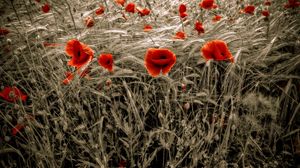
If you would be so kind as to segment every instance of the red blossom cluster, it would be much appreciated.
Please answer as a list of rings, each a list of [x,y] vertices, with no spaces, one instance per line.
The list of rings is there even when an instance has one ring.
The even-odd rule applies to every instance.
[[[188,16],[187,12],[186,14],[187,8],[185,4],[180,4],[179,7],[178,11],[179,9],[179,15],[181,19],[182,17],[182,19],[187,17]]]

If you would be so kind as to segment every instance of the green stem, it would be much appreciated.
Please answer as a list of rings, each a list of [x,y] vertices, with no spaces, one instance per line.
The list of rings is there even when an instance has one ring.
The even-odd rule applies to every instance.
[[[71,16],[72,20],[75,30],[76,32],[77,30],[75,22],[71,9],[70,5],[67,0],[66,1],[66,3],[68,7],[69,12]]]

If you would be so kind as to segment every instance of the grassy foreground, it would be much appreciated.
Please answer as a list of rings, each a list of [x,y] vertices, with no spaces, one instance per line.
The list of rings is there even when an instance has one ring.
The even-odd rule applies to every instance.
[[[300,104],[300,17],[299,8],[284,8],[285,0],[275,0],[267,7],[263,5],[263,0],[217,0],[218,9],[204,10],[199,7],[199,0],[140,0],[131,0],[138,6],[146,7],[151,10],[151,14],[143,17],[125,11],[123,7],[111,0],[47,0],[51,10],[45,14],[41,9],[46,1],[37,2],[33,0],[5,0],[0,5],[1,27],[9,30],[9,34],[0,36],[0,91],[6,86],[16,86],[29,97],[26,102],[8,102],[0,98],[0,167],[152,167],[297,167],[296,161],[300,156]],[[68,85],[62,84],[67,71],[75,72],[75,68],[66,65],[70,59],[65,52],[65,43],[74,37],[92,48],[95,52],[94,58],[88,65],[90,72],[84,78],[77,74]],[[144,65],[144,57],[147,49],[156,47],[167,48],[176,53],[176,63],[168,75],[161,75],[155,78],[149,75]],[[235,60],[234,64],[224,61],[205,61],[201,55],[200,50],[204,43],[216,39],[225,40]],[[104,52],[112,53],[114,60],[114,73],[109,72],[97,64],[97,57]],[[178,14],[178,6],[182,3],[187,5],[187,19],[181,20]],[[202,21],[205,32],[199,35],[193,26],[196,20]],[[239,12],[249,3],[256,7],[253,15]],[[183,30],[187,36],[184,40],[174,39],[175,32]],[[14,136],[10,131],[19,123],[25,127]],[[89,16],[93,17],[94,25],[87,29],[84,20]],[[104,14],[96,15],[94,11],[102,4],[105,8]],[[144,24],[149,24],[154,28],[149,32],[143,32]],[[270,12],[268,19],[260,13],[266,7]],[[221,15],[222,19],[217,22],[211,22],[215,14]]]

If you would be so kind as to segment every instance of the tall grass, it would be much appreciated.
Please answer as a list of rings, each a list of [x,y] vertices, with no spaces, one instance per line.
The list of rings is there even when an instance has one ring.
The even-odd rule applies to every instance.
[[[224,17],[217,24],[210,21],[215,13],[202,10],[198,7],[198,1],[175,1],[171,0],[157,1],[131,1],[151,9],[151,15],[142,18],[137,15],[126,14],[127,20],[122,17],[123,9],[112,1],[96,1],[78,0],[66,1],[54,0],[48,1],[51,6],[50,12],[45,14],[40,11],[41,4],[31,0],[11,1],[7,0],[2,3],[1,25],[12,30],[10,34],[1,37],[0,86],[17,86],[30,97],[26,103],[13,104],[0,99],[0,120],[1,126],[0,167],[117,167],[120,160],[125,160],[128,167],[296,167],[295,157],[299,156],[299,108],[300,26],[298,9],[283,9],[283,0],[273,1],[269,9],[271,14],[268,20],[261,16],[262,1],[218,1],[219,8],[216,12]],[[95,50],[95,57],[89,65],[91,69],[90,78],[82,78],[78,76],[68,85],[62,84],[66,71],[76,71],[66,65],[69,58],[65,53],[64,44],[72,38],[77,38]],[[146,50],[151,47],[163,47],[171,49],[177,55],[177,62],[168,75],[153,78],[147,74],[143,61]],[[226,41],[236,60],[234,64],[223,62],[213,62],[206,63],[200,54],[200,49],[206,41],[220,39]],[[176,9],[181,2],[188,5],[188,19],[182,23],[188,36],[186,40],[174,40],[172,36],[183,27]],[[109,73],[98,65],[96,59],[99,53],[108,52],[113,54],[115,61],[115,73]],[[239,14],[241,7],[251,2],[257,6],[255,15]],[[24,123],[27,127],[16,136],[11,136],[10,129],[18,123]],[[206,32],[199,36],[193,26],[197,19],[202,20]],[[85,17],[91,15],[95,17],[95,25],[91,28],[86,28],[83,21]],[[100,4],[104,4],[107,10],[100,16],[95,16],[94,12]],[[155,28],[150,32],[143,32],[143,26],[146,22]],[[56,47],[46,47],[42,44],[46,41],[63,45]]]

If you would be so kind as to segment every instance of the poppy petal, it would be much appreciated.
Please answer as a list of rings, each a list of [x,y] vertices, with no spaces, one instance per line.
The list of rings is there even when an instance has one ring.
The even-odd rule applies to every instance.
[[[164,74],[168,73],[174,65],[176,61],[176,57],[174,53],[167,49],[161,49],[149,48],[146,53],[145,58],[145,65],[148,72],[151,76],[155,77],[159,75],[161,71]]]
[[[128,6],[125,7],[125,11],[129,12],[130,13],[135,13],[135,4],[134,3],[130,3],[126,5]]]
[[[145,64],[147,68],[148,73],[152,76],[155,77],[159,75],[161,71],[161,68],[156,66],[153,64],[149,63],[145,63]]]
[[[152,26],[150,25],[145,25],[143,29],[145,31],[143,32],[148,32],[152,30]]]
[[[0,97],[1,97],[5,100],[9,102],[17,102],[15,101],[20,100],[24,102],[26,101],[28,96],[22,92],[16,87],[5,87],[0,93]]]
[[[9,32],[9,30],[4,28],[0,28],[0,36],[4,35],[2,36],[4,36],[8,34]]]
[[[18,135],[16,134],[19,133],[25,126],[22,124],[18,124],[13,128],[12,129],[12,135],[14,136]]]
[[[104,13],[105,9],[103,5],[99,5],[101,6],[95,11],[96,15],[100,15]]]
[[[199,3],[199,6],[204,9],[212,9],[214,6],[214,0],[201,0],[203,1]]]
[[[98,58],[98,64],[106,69],[111,72],[113,71],[113,58],[112,54],[101,54]]]
[[[174,38],[177,39],[185,39],[186,38],[186,34],[182,31],[178,31],[180,32],[177,32]]]
[[[203,56],[206,60],[207,61],[211,59],[218,61],[227,60],[234,62],[233,56],[232,55],[228,48],[227,44],[224,41],[220,40],[213,40],[204,44],[204,45],[201,49],[202,54]]]
[[[67,55],[71,57],[75,56],[80,49],[81,51],[82,46],[81,48],[80,42],[76,39],[71,39],[73,40],[69,40],[67,43],[65,50]]]
[[[73,66],[79,68],[84,65],[91,61],[94,54],[94,52],[91,48],[84,44],[79,42],[77,39],[73,39],[68,41],[66,47],[66,54],[71,57],[72,57],[70,61],[69,60],[68,65]]]
[[[63,84],[67,85],[73,80],[74,76],[74,74],[72,74],[72,73],[68,71],[68,72],[65,73],[66,78],[63,80]]]
[[[124,5],[126,1],[127,0],[115,0],[116,3],[121,5],[124,6]]]
[[[180,4],[179,7],[178,11],[179,9],[179,13],[183,13],[186,12],[187,8],[186,9],[186,5],[182,4]]]

